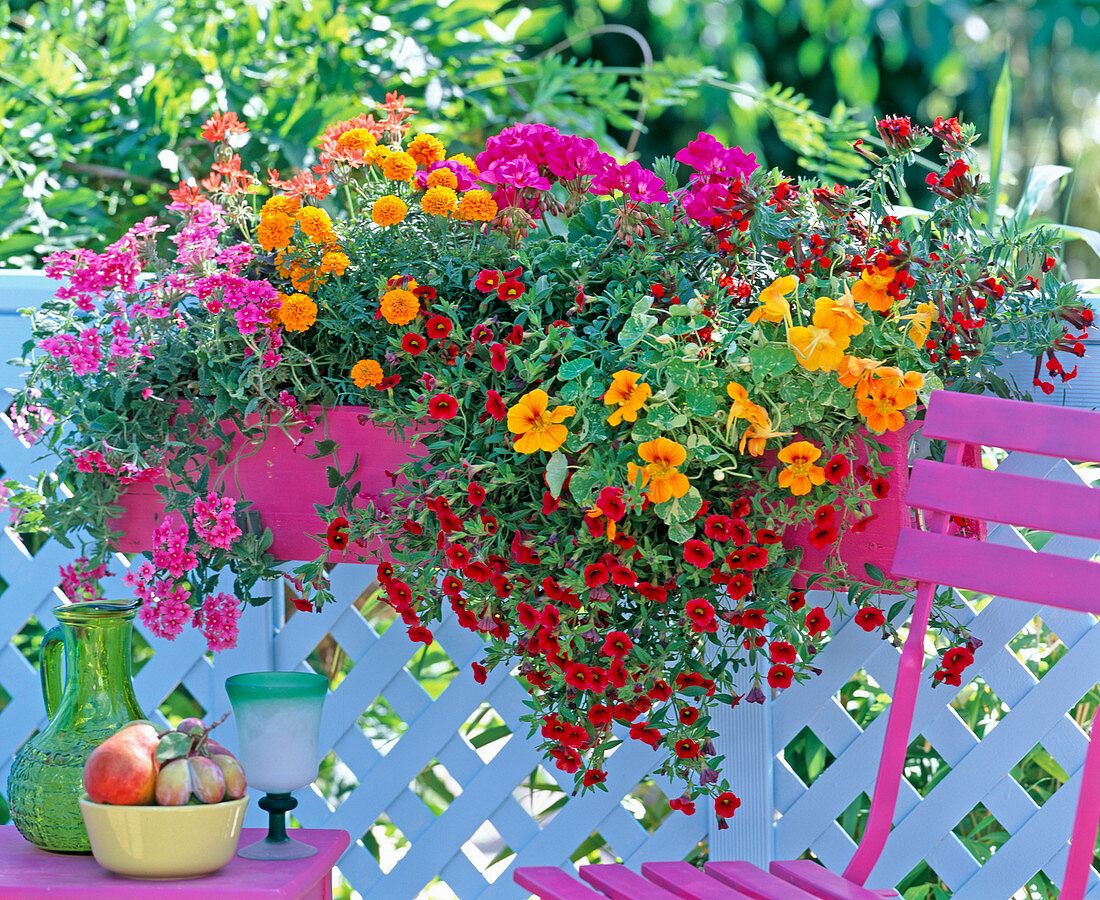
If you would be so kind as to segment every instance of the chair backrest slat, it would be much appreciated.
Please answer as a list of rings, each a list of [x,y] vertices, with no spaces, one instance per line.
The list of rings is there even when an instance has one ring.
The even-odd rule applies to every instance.
[[[1065,534],[1100,539],[1100,492],[1075,484],[917,459],[913,466],[907,497],[907,504],[921,509]]]
[[[1094,412],[1031,402],[1014,401],[960,393],[940,391],[935,393],[935,402],[930,402],[922,431],[925,437],[1058,457],[1078,461],[1100,462],[1100,441],[1098,437],[1098,415]]]
[[[895,576],[905,577],[1073,611],[1100,613],[1100,566],[1090,561],[1038,553],[1028,550],[903,528],[900,533],[892,571]]]

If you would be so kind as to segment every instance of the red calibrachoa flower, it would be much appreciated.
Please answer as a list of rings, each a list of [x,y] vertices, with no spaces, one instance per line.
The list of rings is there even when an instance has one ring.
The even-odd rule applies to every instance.
[[[670,808],[674,810],[678,810],[686,815],[691,815],[695,814],[696,810],[695,804],[691,800],[689,795],[685,793],[682,797],[675,798],[669,801]]]
[[[326,539],[329,549],[341,551],[345,549],[348,545],[349,537],[347,530],[349,523],[348,519],[342,516],[337,516],[329,525],[326,532]]]
[[[456,399],[449,394],[441,393],[432,397],[429,403],[429,417],[435,420],[449,420],[454,418],[458,413],[458,404]]]
[[[519,298],[526,290],[526,286],[514,277],[509,277],[497,286],[497,293],[499,298],[504,301],[514,300]]]
[[[807,614],[805,622],[809,635],[814,636],[824,633],[829,629],[831,622],[822,607],[815,607]]]
[[[710,565],[714,557],[713,552],[707,544],[699,540],[692,539],[687,541],[684,545],[683,553],[685,562],[700,568],[705,568]]]
[[[453,324],[451,320],[445,316],[439,315],[434,315],[428,319],[425,325],[425,330],[428,337],[438,341],[446,339],[450,334],[453,328]]]
[[[770,644],[769,651],[770,660],[775,663],[792,664],[797,661],[797,650],[791,643],[784,641],[775,641]]]
[[[485,667],[477,662],[471,663],[471,668],[475,682],[479,684],[485,684],[487,679],[487,671]]]
[[[792,611],[797,611],[804,607],[806,604],[805,592],[802,590],[792,590],[788,596],[788,605]]]
[[[726,791],[719,794],[715,799],[714,804],[716,814],[722,818],[731,818],[742,803],[739,798],[731,792]]]
[[[418,625],[414,625],[408,629],[408,637],[414,642],[420,642],[428,646],[432,644],[434,639],[432,633],[428,628]]]
[[[834,485],[838,485],[851,473],[851,467],[848,459],[841,455],[834,455],[824,466],[825,478],[828,483]]]
[[[688,738],[683,738],[676,741],[673,748],[677,757],[681,759],[693,759],[698,757],[700,753],[700,745],[695,741]]]
[[[490,293],[497,289],[501,282],[501,272],[498,270],[483,270],[478,274],[473,287],[481,293]]]
[[[401,344],[403,350],[412,356],[416,356],[422,353],[427,347],[427,342],[420,334],[413,332],[408,332],[402,338]]]
[[[496,421],[503,421],[507,416],[507,408],[500,394],[496,390],[489,389],[486,394],[486,399],[485,408],[488,415]]]
[[[871,606],[867,606],[860,609],[854,617],[855,624],[865,631],[870,632],[884,625],[885,621],[885,616],[881,609]]]
[[[620,658],[628,654],[633,647],[633,642],[625,632],[619,631],[611,631],[606,637],[603,645],[600,650],[601,655],[616,658]]]
[[[763,629],[767,624],[767,618],[763,609],[746,609],[741,615],[741,626],[747,629]]]
[[[605,782],[607,778],[607,773],[600,769],[587,769],[583,777],[583,785],[586,787],[591,787]]]
[[[769,670],[767,676],[767,682],[771,688],[785,689],[793,683],[793,669],[788,665],[780,663],[775,663]]]
[[[688,601],[685,605],[685,612],[691,622],[696,626],[705,626],[714,621],[714,606],[704,598],[698,597]]]
[[[585,583],[588,588],[595,588],[607,583],[610,577],[609,569],[601,563],[595,563],[584,566],[583,578]]]
[[[704,532],[708,538],[718,541],[728,541],[733,539],[733,535],[730,530],[731,526],[731,521],[728,516],[720,515],[711,515],[706,518],[704,526]]]

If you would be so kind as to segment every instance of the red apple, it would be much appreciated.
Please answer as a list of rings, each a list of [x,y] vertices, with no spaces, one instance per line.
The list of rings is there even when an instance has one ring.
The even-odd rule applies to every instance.
[[[83,772],[84,787],[93,802],[120,805],[142,805],[154,803],[156,782],[159,766],[155,756],[158,740],[157,729],[147,722],[133,722],[125,726],[93,750],[85,764]]]

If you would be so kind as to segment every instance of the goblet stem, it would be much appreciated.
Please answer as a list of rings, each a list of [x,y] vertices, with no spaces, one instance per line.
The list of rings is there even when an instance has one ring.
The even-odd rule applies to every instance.
[[[290,841],[286,828],[286,814],[297,807],[298,803],[290,793],[268,793],[258,802],[260,807],[269,813],[269,829],[265,840],[272,843],[278,843]]]
[[[284,860],[304,858],[316,854],[316,848],[288,836],[286,825],[286,813],[297,807],[297,801],[288,793],[267,793],[259,802],[259,806],[269,813],[269,830],[265,838],[238,850],[238,856],[249,859],[274,860]]]

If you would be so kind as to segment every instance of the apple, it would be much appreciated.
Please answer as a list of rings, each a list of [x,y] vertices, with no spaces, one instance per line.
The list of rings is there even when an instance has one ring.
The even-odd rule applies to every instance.
[[[83,784],[92,802],[119,805],[154,804],[156,784],[159,766],[156,756],[158,737],[156,728],[148,722],[130,722],[92,751],[83,768]]]

